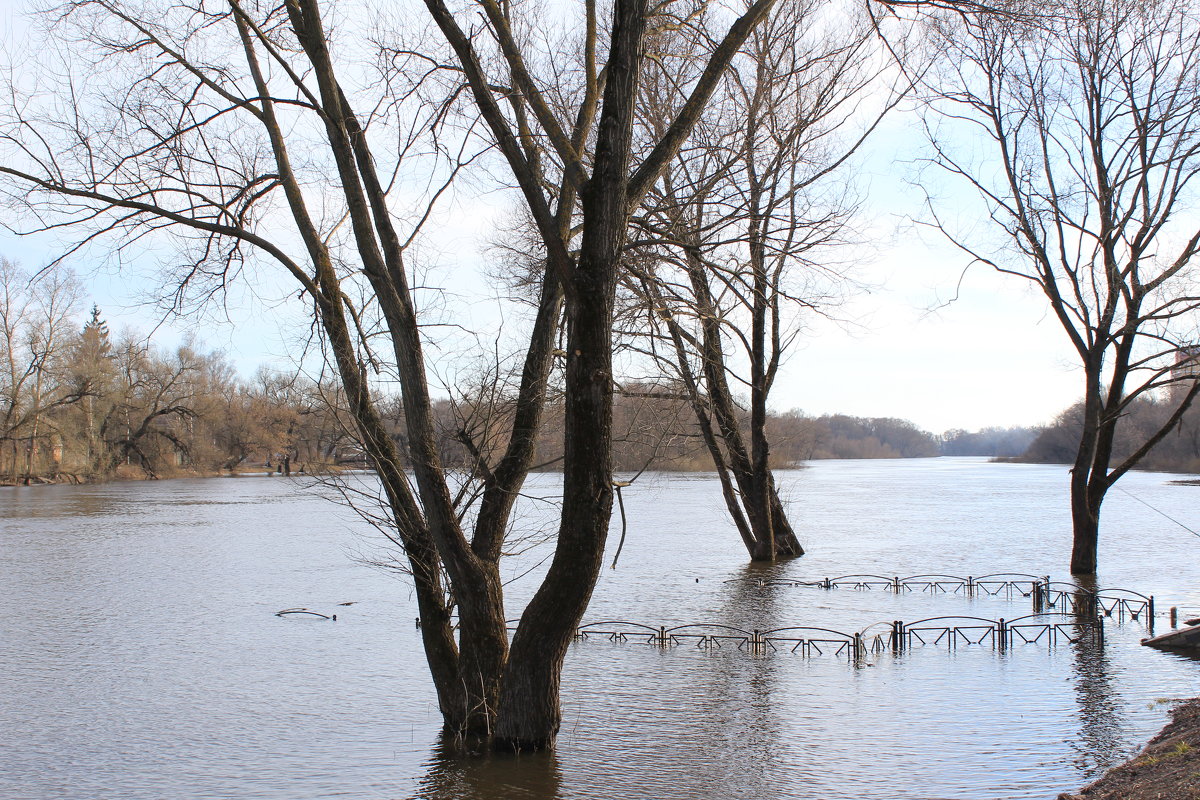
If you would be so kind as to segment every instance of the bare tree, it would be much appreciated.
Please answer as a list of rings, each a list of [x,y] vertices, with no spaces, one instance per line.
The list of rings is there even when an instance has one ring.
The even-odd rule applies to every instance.
[[[8,454],[10,478],[15,478],[19,468],[18,444],[20,428],[24,418],[27,391],[26,387],[32,376],[34,367],[33,359],[26,351],[27,329],[31,323],[32,299],[27,292],[28,278],[16,264],[6,259],[0,259],[0,349],[0,356],[3,360],[3,370],[0,374],[0,429]]]
[[[1037,17],[951,14],[937,19],[929,30],[945,57],[927,123],[936,166],[977,193],[996,236],[990,240],[958,225],[947,204],[932,204],[935,223],[974,260],[1027,282],[1041,293],[1069,339],[1083,369],[1082,422],[1071,471],[1072,573],[1095,573],[1100,512],[1105,493],[1178,423],[1200,389],[1193,374],[1175,368],[1181,346],[1194,341],[1198,307],[1194,267],[1200,231],[1195,222],[1195,178],[1200,168],[1200,21],[1195,4],[1184,0],[1071,0],[1046,6]],[[1114,458],[1114,443],[1129,406],[1140,398],[1185,381],[1169,415],[1123,458]]]
[[[187,341],[170,352],[158,352],[148,342],[126,334],[113,350],[114,380],[110,383],[105,413],[99,423],[98,436],[105,446],[107,461],[101,474],[112,474],[120,464],[138,468],[151,478],[158,478],[157,466],[189,466],[196,457],[194,427],[197,420],[214,418],[221,386],[234,384],[229,368],[218,355],[199,353],[193,341]]]
[[[631,260],[628,286],[641,313],[630,323],[630,334],[652,338],[640,347],[659,368],[666,369],[689,400],[720,479],[726,504],[752,560],[770,560],[804,554],[774,484],[767,428],[769,398],[779,367],[798,333],[800,312],[826,312],[848,283],[836,248],[847,243],[847,225],[856,208],[852,193],[834,174],[853,153],[899,94],[875,83],[885,63],[866,17],[847,24],[846,8],[817,2],[795,2],[783,8],[745,42],[693,138],[652,193],[644,213],[638,216],[638,258]],[[654,78],[644,91],[643,114],[652,129],[683,101],[678,82],[698,44],[672,28],[657,36]]]
[[[563,658],[598,576],[611,510],[612,298],[628,217],[685,139],[729,59],[773,2],[761,0],[735,19],[695,82],[690,102],[640,163],[633,163],[631,134],[645,26],[652,13],[641,0],[617,0],[604,39],[598,4],[585,2],[580,90],[570,105],[565,88],[552,107],[521,53],[507,7],[485,0],[470,5],[486,20],[488,35],[471,40],[441,0],[426,3],[454,52],[455,66],[534,218],[546,259],[505,448],[483,476],[485,485],[468,531],[440,459],[421,324],[406,254],[440,181],[415,205],[399,206],[391,191],[417,170],[413,161],[426,152],[421,171],[446,176],[471,159],[469,139],[427,139],[447,109],[412,104],[419,75],[440,73],[441,56],[395,51],[374,83],[338,61],[352,46],[335,36],[317,0],[288,0],[280,6],[240,0],[157,3],[78,0],[65,4],[53,22],[55,36],[73,38],[71,64],[56,93],[25,96],[12,86],[0,133],[0,168],[9,198],[35,219],[82,226],[87,240],[108,236],[125,255],[143,241],[169,239],[186,258],[175,276],[176,302],[182,306],[193,291],[218,289],[244,268],[275,264],[296,282],[322,333],[365,451],[379,475],[390,518],[388,533],[402,550],[413,577],[426,655],[444,720],[451,731],[487,735],[496,747],[525,748],[552,745],[560,722],[559,681]],[[531,463],[564,297],[567,341],[564,501],[554,557],[509,646],[498,566],[514,501]],[[377,407],[372,371],[394,377],[401,386],[411,481]],[[542,153],[553,153],[562,182],[544,181]],[[475,44],[495,42],[499,58],[484,61]],[[501,67],[495,79],[484,72],[484,64]],[[371,98],[361,84],[383,88]],[[560,51],[546,54],[551,71]]]
[[[39,458],[53,449],[48,442],[47,429],[54,433],[50,413],[59,407],[76,402],[81,396],[70,383],[66,367],[70,339],[74,326],[73,313],[80,296],[80,287],[74,275],[62,267],[51,268],[31,277],[7,259],[0,259],[0,441],[8,441],[10,451],[10,477],[15,479],[19,472],[27,482],[40,468]]]
[[[644,42],[650,22],[686,26],[701,7],[664,5],[652,11],[644,0],[616,0],[609,17],[607,51],[604,55],[599,11],[594,1],[585,2],[577,84],[565,86],[557,53],[535,52],[529,33],[541,26],[516,14],[539,10],[481,0],[477,7],[486,20],[487,34],[473,37],[441,0],[426,0],[426,5],[453,50],[477,108],[521,192],[546,258],[546,273],[565,296],[566,342],[564,437],[564,498],[556,551],[545,580],[524,611],[509,654],[500,699],[499,739],[510,743],[547,744],[559,725],[558,678],[568,645],[598,578],[612,507],[613,308],[628,221],[689,135],[727,66],[751,31],[768,13],[774,0],[758,0],[734,19],[723,36],[716,38],[686,92],[687,99],[662,132],[645,141],[636,155],[633,133]],[[558,191],[547,191],[546,174],[561,174]]]

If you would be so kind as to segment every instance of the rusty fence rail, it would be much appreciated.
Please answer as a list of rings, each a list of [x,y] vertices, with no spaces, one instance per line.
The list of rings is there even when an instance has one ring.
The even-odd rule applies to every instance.
[[[873,653],[898,652],[920,647],[990,646],[1000,650],[1024,645],[1090,642],[1104,645],[1106,622],[1142,621],[1154,633],[1155,597],[1124,588],[1086,589],[1075,584],[1024,573],[1001,573],[965,577],[931,573],[904,577],[867,574],[852,574],[815,580],[757,579],[757,588],[784,586],[865,591],[920,592],[935,594],[1031,599],[1032,613],[1009,619],[956,615],[934,616],[907,623],[901,620],[874,623],[859,631],[846,632],[823,627],[794,625],[769,629],[747,629],[719,623],[692,623],[670,626],[611,619],[582,625],[575,632],[576,641],[603,639],[615,642],[635,642],[664,647],[687,646],[709,650],[731,649],[753,653],[788,652],[804,656],[835,655],[857,659]],[[514,630],[518,620],[509,620],[508,627]]]

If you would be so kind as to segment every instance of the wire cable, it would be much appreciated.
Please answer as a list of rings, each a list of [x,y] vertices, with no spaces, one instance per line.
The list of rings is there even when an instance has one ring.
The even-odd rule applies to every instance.
[[[1142,499],[1134,495],[1122,487],[1117,486],[1118,489],[1128,496],[1159,514],[1179,526],[1193,535],[1200,538],[1200,533],[1174,518]]]

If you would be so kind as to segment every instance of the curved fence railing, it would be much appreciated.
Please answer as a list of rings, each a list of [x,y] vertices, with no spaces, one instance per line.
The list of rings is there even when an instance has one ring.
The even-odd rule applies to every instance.
[[[1128,589],[1114,588],[1099,589],[1093,591],[1081,590],[1073,584],[1047,581],[1040,589],[1038,593],[1044,606],[1048,608],[1066,608],[1078,613],[1098,614],[1106,617],[1122,619],[1127,616],[1136,621],[1144,615],[1147,620],[1152,620],[1154,613],[1154,597]]]
[[[1108,617],[1152,620],[1154,615],[1154,597],[1124,588],[1107,588],[1088,590],[1069,582],[1052,581],[1050,577],[1021,573],[995,573],[981,576],[958,576],[943,574],[924,574],[902,577],[871,574],[852,574],[815,580],[759,579],[754,584],[759,588],[781,586],[819,588],[827,590],[848,589],[860,591],[881,590],[897,593],[922,592],[933,594],[957,594],[969,597],[1028,597],[1032,599],[1033,612],[1068,608],[1077,613],[1099,614]],[[743,579],[731,579],[725,583],[736,583]]]
[[[1104,641],[1105,615],[1070,612],[1041,612],[1007,620],[957,615],[933,616],[906,623],[900,620],[874,623],[859,631],[848,632],[817,626],[787,626],[768,629],[747,629],[719,623],[691,623],[668,627],[630,621],[610,620],[585,624],[576,629],[576,640],[601,638],[616,642],[638,642],[665,647],[688,645],[703,649],[733,649],[751,652],[785,651],[806,656],[832,655],[856,658],[872,653],[899,652],[921,646],[940,646],[952,649],[962,646],[988,645],[1003,649],[1016,646],[1041,643],[1053,646],[1059,642]]]
[[[998,649],[1023,645],[1092,642],[1104,644],[1106,619],[1119,623],[1142,620],[1153,633],[1155,597],[1124,588],[1086,589],[1075,584],[1024,573],[999,573],[964,577],[932,572],[904,577],[872,574],[851,574],[817,580],[760,579],[754,582],[759,589],[776,586],[904,592],[1032,599],[1032,613],[1008,619],[965,615],[939,615],[908,622],[897,620],[876,622],[858,631],[843,631],[817,626],[791,625],[767,629],[747,629],[726,624],[701,622],[670,626],[614,620],[581,624],[576,633],[576,639],[606,638],[612,641],[637,641],[664,647],[687,645],[702,649],[733,649],[751,652],[785,651],[806,656],[831,655],[858,658],[870,653],[897,652],[919,647],[991,646]]]

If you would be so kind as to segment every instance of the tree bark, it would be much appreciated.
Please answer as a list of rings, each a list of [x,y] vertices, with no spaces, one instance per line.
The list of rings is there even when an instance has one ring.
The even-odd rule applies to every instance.
[[[612,323],[617,273],[627,228],[630,154],[641,45],[646,23],[646,0],[617,0],[614,9],[607,73],[592,176],[581,193],[583,235],[568,311],[563,507],[556,550],[546,578],[526,609],[513,639],[501,695],[497,744],[511,750],[551,747],[562,720],[559,700],[561,668],[568,648],[592,594],[601,567],[612,506]]]
[[[1073,534],[1073,543],[1070,568],[1073,575],[1094,575],[1097,568],[1098,534],[1100,498],[1092,498],[1087,489],[1086,480],[1076,481],[1073,476],[1071,488],[1071,507]]]

